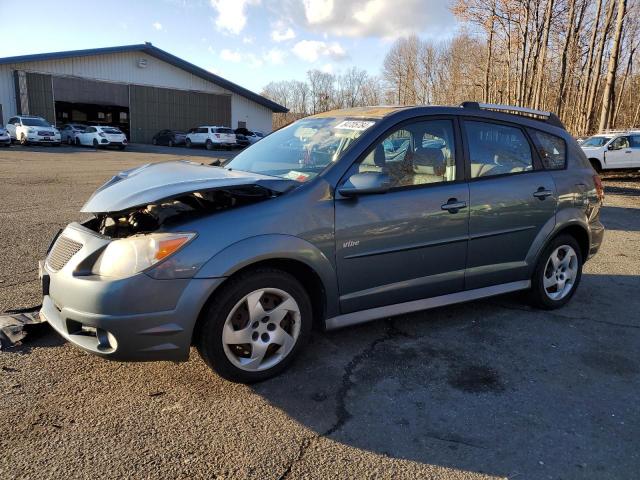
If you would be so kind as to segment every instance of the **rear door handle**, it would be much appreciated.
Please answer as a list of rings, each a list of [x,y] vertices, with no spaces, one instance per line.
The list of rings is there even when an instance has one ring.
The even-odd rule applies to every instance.
[[[450,198],[447,203],[441,205],[441,209],[449,211],[449,213],[456,213],[461,209],[466,208],[467,204],[463,201],[459,201],[458,202],[456,198]]]
[[[545,187],[539,187],[537,191],[533,193],[533,196],[541,200],[543,200],[548,197],[554,194],[553,193],[553,192],[544,188]]]

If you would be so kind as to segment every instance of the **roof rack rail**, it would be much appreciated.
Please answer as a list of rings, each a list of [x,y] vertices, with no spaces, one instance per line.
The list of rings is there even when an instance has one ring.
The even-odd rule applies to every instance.
[[[533,109],[510,105],[484,103],[467,101],[460,104],[463,108],[480,110],[478,109],[498,111],[511,114],[527,116],[537,120],[544,121],[552,125],[567,130],[557,115],[552,112]]]

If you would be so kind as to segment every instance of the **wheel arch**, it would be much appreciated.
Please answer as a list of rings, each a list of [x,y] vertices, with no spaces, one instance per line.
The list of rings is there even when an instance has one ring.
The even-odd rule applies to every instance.
[[[199,271],[195,277],[202,278],[224,277],[225,281],[213,292],[201,312],[205,311],[208,303],[215,295],[217,290],[225,285],[230,279],[254,269],[263,268],[275,268],[290,274],[300,282],[308,293],[312,303],[314,319],[314,325],[323,328],[325,319],[338,313],[338,291],[336,274],[333,266],[326,256],[314,245],[298,237],[278,234],[252,237],[233,244],[212,257]]]

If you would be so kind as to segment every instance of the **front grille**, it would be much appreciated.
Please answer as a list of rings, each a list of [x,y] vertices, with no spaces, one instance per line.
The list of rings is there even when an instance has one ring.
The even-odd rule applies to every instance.
[[[48,131],[38,131],[38,135],[41,136],[54,136],[54,132]]]
[[[82,244],[74,241],[69,238],[61,235],[56,241],[47,259],[47,263],[50,268],[55,271],[59,270],[64,267],[71,258],[82,248]]]

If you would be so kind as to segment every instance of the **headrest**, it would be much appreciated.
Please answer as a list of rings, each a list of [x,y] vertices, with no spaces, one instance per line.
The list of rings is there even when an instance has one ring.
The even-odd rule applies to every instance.
[[[374,152],[374,164],[379,167],[381,168],[385,167],[386,163],[386,158],[385,154],[384,147],[382,144],[378,144]]]

